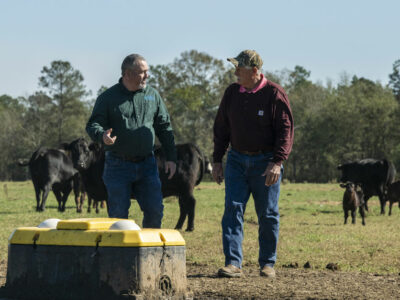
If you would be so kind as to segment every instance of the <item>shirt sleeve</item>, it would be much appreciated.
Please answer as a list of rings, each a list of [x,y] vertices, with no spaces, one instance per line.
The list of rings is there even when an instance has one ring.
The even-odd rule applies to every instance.
[[[275,109],[273,127],[274,125],[275,140],[273,152],[273,162],[279,165],[281,165],[283,161],[288,159],[290,153],[292,148],[294,135],[294,122],[292,113],[289,101],[286,94],[282,93],[278,91],[276,95],[276,105]]]
[[[229,145],[230,141],[230,129],[229,122],[227,116],[227,103],[229,96],[229,87],[225,92],[220,104],[215,120],[213,128],[214,136],[213,140],[214,142],[213,163],[218,163],[222,162],[222,159]]]
[[[104,98],[98,97],[96,101],[91,115],[88,121],[86,126],[86,130],[91,139],[96,142],[103,143],[103,134],[106,128],[108,128],[108,121],[107,104]]]
[[[155,133],[159,140],[166,155],[167,161],[171,161],[176,162],[177,156],[174,138],[173,132],[172,128],[169,114],[165,105],[163,101],[159,95],[157,95],[158,106],[157,111],[154,118],[154,125]]]

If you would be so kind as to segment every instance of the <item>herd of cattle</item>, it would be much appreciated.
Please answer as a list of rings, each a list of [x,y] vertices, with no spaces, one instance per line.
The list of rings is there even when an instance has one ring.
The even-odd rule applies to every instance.
[[[54,193],[58,202],[58,211],[64,211],[66,202],[71,191],[74,191],[77,212],[81,212],[83,203],[86,195],[88,196],[88,212],[90,212],[92,199],[98,213],[98,204],[107,202],[107,192],[102,177],[105,159],[104,148],[99,144],[86,141],[83,137],[68,143],[64,143],[57,149],[50,149],[41,147],[33,153],[29,161],[18,161],[19,166],[28,166],[35,191],[37,204],[36,211],[44,211],[47,197],[51,189]],[[161,148],[157,147],[154,152],[157,160],[162,188],[163,197],[177,196],[179,200],[180,215],[175,229],[181,229],[186,218],[188,216],[187,231],[192,231],[194,228],[195,206],[196,201],[193,195],[194,187],[200,183],[205,173],[211,173],[211,166],[196,145],[190,144],[177,144],[177,165],[176,172],[172,179],[168,180],[164,167],[165,163],[165,157]]]
[[[338,168],[342,173],[340,181],[342,182],[341,187],[345,188],[343,199],[344,223],[347,224],[348,211],[351,211],[352,223],[355,224],[355,218],[357,207],[362,218],[362,224],[365,225],[365,219],[364,209],[368,211],[368,199],[375,195],[379,197],[381,210],[381,214],[385,215],[385,206],[387,201],[389,201],[389,216],[392,212],[392,206],[394,202],[399,202],[400,209],[400,181],[395,181],[396,170],[393,164],[385,159],[381,160],[371,159],[364,159],[359,161],[339,165]]]
[[[57,149],[50,149],[41,147],[33,153],[29,161],[19,161],[19,166],[28,166],[35,191],[37,204],[36,211],[44,211],[46,200],[50,191],[52,189],[58,202],[58,211],[64,211],[66,202],[71,191],[74,191],[77,212],[82,212],[82,208],[86,194],[88,198],[88,213],[93,205],[99,213],[99,202],[103,208],[108,196],[102,177],[105,159],[104,149],[100,144],[86,141],[83,137],[68,143],[64,143]],[[393,202],[399,202],[400,209],[400,181],[394,181],[396,173],[394,165],[386,160],[364,159],[359,161],[347,163],[337,166],[342,173],[340,186],[345,188],[343,199],[344,223],[347,224],[348,212],[351,211],[352,223],[355,223],[356,210],[358,209],[362,218],[362,224],[365,225],[365,216],[364,209],[368,211],[368,199],[375,195],[379,197],[381,209],[381,214],[385,214],[386,201],[390,201],[389,215],[391,215]],[[175,228],[181,229],[186,218],[188,216],[187,231],[194,230],[195,207],[196,201],[193,194],[194,187],[200,183],[205,173],[211,173],[211,165],[195,144],[177,144],[177,167],[176,174],[169,181],[164,169],[165,157],[161,148],[157,147],[154,152],[157,160],[162,187],[163,197],[177,196],[179,200],[180,215]]]

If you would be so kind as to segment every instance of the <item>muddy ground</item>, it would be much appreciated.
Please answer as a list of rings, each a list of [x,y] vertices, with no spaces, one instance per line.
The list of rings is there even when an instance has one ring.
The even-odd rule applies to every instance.
[[[245,277],[236,279],[220,278],[216,276],[216,269],[205,266],[193,265],[187,264],[187,270],[188,284],[196,299],[400,299],[400,274],[386,275],[380,275],[364,273],[350,273],[338,271],[303,269],[302,267],[298,268],[289,268],[277,267],[275,280],[259,276],[259,271],[256,265],[244,267],[244,271]]]
[[[195,299],[386,299],[400,299],[400,274],[382,275],[366,273],[353,273],[337,271],[305,269],[301,267],[295,268],[277,266],[277,275],[275,279],[260,277],[257,265],[244,267],[244,278],[231,279],[216,277],[216,268],[205,265],[187,263],[187,269],[188,286]],[[0,261],[0,286],[5,285],[6,275],[6,261]]]

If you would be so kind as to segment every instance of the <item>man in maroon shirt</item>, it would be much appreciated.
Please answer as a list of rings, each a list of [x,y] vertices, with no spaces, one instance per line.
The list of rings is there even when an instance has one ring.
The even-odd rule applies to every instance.
[[[223,245],[226,266],[218,270],[218,275],[228,277],[240,277],[242,273],[241,267],[242,263],[243,217],[250,192],[253,196],[259,225],[259,254],[260,276],[275,277],[274,268],[279,231],[279,218],[278,201],[283,167],[282,162],[288,158],[293,142],[293,119],[289,101],[285,92],[280,86],[266,79],[260,71],[263,62],[260,56],[253,50],[244,50],[237,57],[228,59],[236,68],[237,83],[231,84],[226,90],[223,97],[215,120],[214,129],[213,178],[219,185],[224,179],[222,159],[230,144],[226,165],[225,176],[226,193],[225,198],[225,209],[222,221]]]

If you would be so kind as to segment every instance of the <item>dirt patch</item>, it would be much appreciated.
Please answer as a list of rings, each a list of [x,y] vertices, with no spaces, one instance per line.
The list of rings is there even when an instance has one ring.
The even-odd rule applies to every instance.
[[[193,293],[195,299],[398,299],[400,292],[400,275],[378,275],[366,273],[350,273],[338,271],[331,271],[296,268],[276,268],[276,279],[269,279],[264,277],[260,277],[258,268],[255,266],[249,266],[244,269],[245,277],[236,279],[220,278],[216,276],[216,269],[206,266],[193,265],[187,264],[188,285]]]
[[[400,274],[382,275],[367,273],[352,273],[337,271],[304,269],[299,266],[299,268],[276,268],[276,279],[271,279],[260,276],[257,266],[253,265],[244,267],[244,278],[231,279],[217,277],[217,268],[204,265],[187,263],[187,269],[188,287],[194,295],[194,299],[288,299],[398,299],[400,292]],[[5,285],[7,261],[0,261],[0,286]]]

